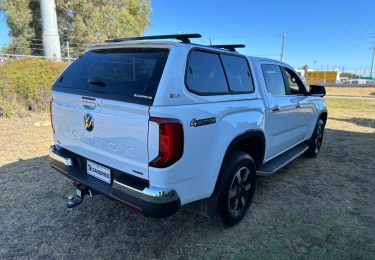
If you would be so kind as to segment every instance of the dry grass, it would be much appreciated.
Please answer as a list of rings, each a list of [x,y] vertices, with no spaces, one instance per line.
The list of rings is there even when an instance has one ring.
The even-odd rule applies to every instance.
[[[47,151],[52,141],[48,115],[36,115],[23,119],[0,119],[0,188],[1,192],[0,209],[0,258],[102,258],[109,259],[181,258],[220,258],[287,259],[291,258],[336,259],[375,259],[375,198],[374,194],[375,146],[375,101],[327,99],[329,109],[329,118],[321,154],[315,159],[300,158],[274,176],[260,179],[252,206],[244,220],[234,228],[228,229],[223,227],[218,219],[207,219],[195,214],[188,205],[171,217],[159,220],[145,218],[101,197],[86,200],[73,211],[64,208],[65,198],[70,189],[67,180],[48,166]]]
[[[52,135],[52,128],[51,130],[49,115],[45,113],[33,113],[28,116],[23,118],[16,117],[12,118],[0,118],[0,145],[1,149],[0,166],[2,165],[20,160],[25,160],[46,155],[47,151],[53,140]]]
[[[327,95],[349,96],[369,97],[374,97],[375,99],[375,87],[326,87]]]

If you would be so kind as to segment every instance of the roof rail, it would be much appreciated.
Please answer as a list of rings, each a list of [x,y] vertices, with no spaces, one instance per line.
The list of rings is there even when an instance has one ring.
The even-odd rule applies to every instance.
[[[236,52],[236,48],[243,48],[247,47],[243,44],[225,44],[221,45],[209,45],[207,46],[217,48],[229,50],[230,51]]]
[[[119,42],[126,41],[141,40],[145,40],[164,39],[175,39],[179,40],[184,43],[191,43],[190,40],[190,38],[199,38],[203,37],[199,34],[195,33],[193,34],[178,34],[162,35],[144,36],[136,37],[118,38],[119,39],[106,40],[106,42]]]

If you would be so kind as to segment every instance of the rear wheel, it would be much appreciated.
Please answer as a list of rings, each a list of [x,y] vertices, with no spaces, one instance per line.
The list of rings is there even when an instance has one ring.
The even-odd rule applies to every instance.
[[[308,141],[308,145],[309,147],[305,154],[309,157],[316,157],[320,151],[321,146],[323,139],[325,125],[323,120],[321,119],[319,119],[315,128],[314,133],[310,140]]]
[[[222,183],[219,195],[219,212],[224,224],[227,226],[232,226],[240,222],[245,215],[253,197],[255,189],[256,170],[254,161],[248,153],[240,152],[234,152],[228,159],[223,167],[223,176]]]

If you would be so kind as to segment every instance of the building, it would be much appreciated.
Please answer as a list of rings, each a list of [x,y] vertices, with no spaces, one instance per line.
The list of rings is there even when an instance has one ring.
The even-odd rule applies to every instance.
[[[317,84],[332,83],[330,84],[340,83],[340,76],[341,72],[339,71],[307,71],[306,74],[305,78],[307,83],[310,85],[311,84]]]

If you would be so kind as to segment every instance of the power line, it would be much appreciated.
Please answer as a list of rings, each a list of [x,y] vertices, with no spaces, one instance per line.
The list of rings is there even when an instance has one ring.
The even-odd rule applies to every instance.
[[[327,21],[326,22],[322,21],[321,16],[319,19],[316,15],[317,12],[313,12],[312,10],[320,9],[319,12],[320,13],[322,17],[330,18],[332,16],[329,14],[327,15],[324,9],[325,8],[321,9],[319,5],[315,5],[313,4],[317,2],[307,1],[302,2],[306,4],[311,4],[310,8],[305,6],[300,5],[300,7],[308,12],[309,12],[311,18],[312,18],[318,23],[322,26],[319,28],[321,28],[325,30],[333,35],[335,35],[341,40],[342,40],[346,41],[349,45],[353,46],[357,45],[356,46],[361,48],[364,46],[360,46],[357,42],[354,42],[352,38],[349,38],[348,33],[345,33],[341,30],[337,30],[342,28],[339,28],[341,27],[336,25],[336,28],[333,28],[331,24]],[[300,4],[300,2],[296,0],[295,4]],[[334,24],[334,22],[331,18],[331,22],[333,22]]]
[[[367,25],[366,17],[363,15],[363,11],[361,14],[359,11],[356,7],[360,6],[357,3],[353,5],[351,1],[349,6],[348,4],[350,3],[347,1],[342,1],[339,3],[343,3],[345,4],[344,9],[344,14],[345,16],[345,12],[351,12],[352,16],[351,14],[352,19],[354,17],[360,26],[366,33],[368,35],[369,33],[370,35],[372,31],[371,27],[373,26],[369,26],[369,22]]]
[[[358,10],[360,9],[356,8],[360,6],[357,4],[355,4],[353,5],[348,6],[347,4],[348,10],[352,10],[356,12],[357,13],[359,17],[361,17],[366,24],[367,26],[370,30],[370,32],[375,30],[374,24],[370,22],[369,21],[365,15],[364,14],[363,10]],[[352,3],[351,1],[350,3]],[[373,19],[372,20],[373,22]]]
[[[332,2],[332,0],[327,1],[333,8],[330,10],[335,10],[337,15],[337,16],[341,17],[337,20],[339,21],[338,24],[341,24],[343,21],[345,24],[342,28],[350,29],[353,34],[358,34],[356,35],[360,37],[358,38],[366,38],[369,33],[367,32],[363,33],[365,34],[360,34],[359,30],[355,27],[354,28],[354,24],[359,25],[359,23],[354,23],[353,19],[351,19],[351,21],[348,20],[346,15],[347,11],[346,9],[344,13],[341,12],[341,6],[343,5],[337,5],[337,3],[336,2]],[[361,26],[357,27],[360,28],[360,27]]]

